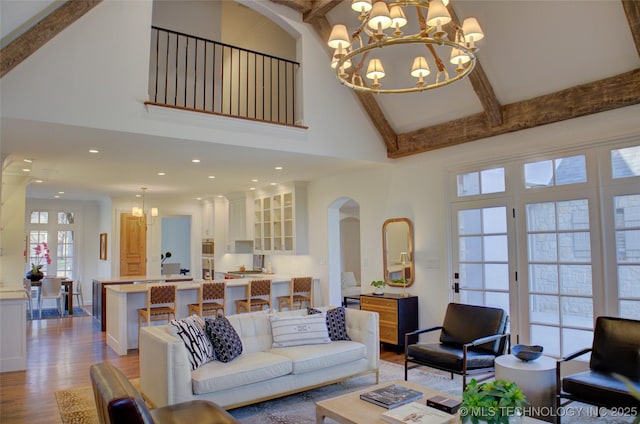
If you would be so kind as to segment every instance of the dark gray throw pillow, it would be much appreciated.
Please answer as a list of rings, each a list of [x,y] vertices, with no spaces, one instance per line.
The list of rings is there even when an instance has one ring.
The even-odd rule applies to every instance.
[[[347,333],[346,327],[345,310],[344,306],[340,306],[329,310],[326,313],[326,320],[329,336],[332,341],[346,340],[351,341]],[[314,308],[308,308],[308,314],[318,314],[323,312]]]
[[[222,316],[214,319],[209,317],[205,318],[206,330],[214,348],[215,354],[217,359],[222,362],[230,362],[242,353],[243,349],[241,338],[226,317]]]

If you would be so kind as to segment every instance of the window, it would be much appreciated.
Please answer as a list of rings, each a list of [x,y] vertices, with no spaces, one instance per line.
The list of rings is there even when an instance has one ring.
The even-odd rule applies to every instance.
[[[589,219],[588,214],[589,203],[587,199],[572,200],[526,204],[529,298],[529,314],[531,343],[545,346],[545,351],[552,355],[558,356],[575,351],[591,343],[593,321],[592,274]]]
[[[614,196],[615,229],[616,261],[618,284],[618,306],[621,317],[640,319],[640,198],[640,194]]]
[[[472,172],[458,175],[457,178],[458,196],[469,196],[481,194],[498,193],[505,191],[505,183],[504,168],[495,168],[476,172]]]
[[[30,222],[32,224],[47,224],[48,222],[48,212],[44,211],[35,211],[31,213]]]
[[[41,269],[45,275],[54,275],[73,279],[77,272],[76,265],[76,241],[75,237],[76,227],[76,217],[74,212],[68,211],[53,211],[39,210],[30,212],[28,216],[27,229],[29,236],[29,259],[28,268],[34,263],[43,265]],[[49,265],[46,260],[36,258],[34,248],[39,245],[42,247],[42,243],[47,243],[51,260]]]
[[[591,345],[595,316],[604,315],[640,319],[640,178],[640,145],[610,147],[602,144],[577,151],[533,161],[513,159],[496,168],[453,174],[450,181],[456,188],[451,205],[453,273],[459,278],[459,293],[454,293],[454,299],[464,303],[503,307],[510,312],[512,336],[519,343],[544,345],[545,353],[554,356],[561,356]],[[516,182],[506,186],[507,179]]]
[[[524,168],[525,174],[525,188],[548,187],[556,185],[563,185],[587,182],[585,158],[584,154],[576,156],[536,162],[526,163]]]
[[[640,146],[631,147],[620,149],[615,149],[611,151],[611,156],[612,178],[616,179],[636,176],[640,176]]]

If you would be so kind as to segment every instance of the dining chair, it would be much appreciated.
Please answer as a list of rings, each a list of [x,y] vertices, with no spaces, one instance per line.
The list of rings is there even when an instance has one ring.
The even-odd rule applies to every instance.
[[[246,312],[250,312],[254,310],[262,310],[264,306],[271,307],[271,280],[250,280],[246,287],[246,299],[235,300],[236,306],[236,313]]]
[[[293,277],[290,281],[290,293],[286,296],[278,296],[278,306],[281,311],[283,307],[287,307],[293,310],[296,304],[297,304],[301,310],[305,303],[307,308],[313,307],[313,277]]]
[[[225,313],[226,289],[226,283],[223,281],[211,281],[209,282],[205,282],[199,287],[198,298],[198,303],[190,304],[188,306],[189,314],[196,314],[202,317],[206,315],[219,315],[219,310],[224,317]]]
[[[24,278],[23,281],[23,286],[25,293],[27,297],[28,306],[28,310],[30,314],[31,319],[33,319],[33,294],[32,290],[36,287],[31,287],[31,280]]]
[[[176,318],[175,312],[177,296],[177,285],[173,284],[148,284],[147,288],[146,307],[137,309],[138,313],[138,323],[140,328],[145,321],[148,327],[151,325],[151,321],[158,321],[165,320],[169,321],[171,317]]]
[[[80,281],[74,281],[73,283],[73,287],[72,296],[74,296],[76,301],[73,305],[78,305],[83,308],[84,304],[82,289],[82,286]]]
[[[39,315],[42,319],[42,314],[43,304],[45,299],[55,299],[57,303],[59,312],[62,318],[64,312],[63,305],[63,301],[62,282],[63,278],[57,277],[45,277],[41,283],[41,289],[39,297]]]

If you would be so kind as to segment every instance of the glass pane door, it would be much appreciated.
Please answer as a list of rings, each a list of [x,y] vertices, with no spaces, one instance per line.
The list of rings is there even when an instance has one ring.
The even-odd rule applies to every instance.
[[[636,319],[640,319],[640,194],[614,196],[614,212],[615,232],[616,260],[618,287],[618,310],[621,317]]]
[[[561,356],[591,345],[594,316],[592,294],[592,274],[589,209],[589,199],[570,200],[530,203],[526,204],[527,260],[529,289],[528,302],[529,337],[532,344],[544,345],[546,355]]]
[[[454,252],[454,267],[459,278],[459,292],[454,294],[454,300],[462,303],[498,307],[502,308],[510,314],[510,297],[515,295],[516,289],[509,290],[515,282],[510,276],[514,276],[510,243],[510,234],[512,225],[511,214],[511,208],[504,204],[497,204],[493,202],[467,202],[455,205],[453,220],[456,232]]]

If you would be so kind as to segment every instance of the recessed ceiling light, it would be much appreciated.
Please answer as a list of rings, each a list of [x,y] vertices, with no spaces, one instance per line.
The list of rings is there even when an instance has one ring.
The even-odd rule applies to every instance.
[[[140,194],[136,194],[135,197],[139,198],[142,196]]]
[[[212,175],[208,176],[209,179],[215,179],[216,177]]]
[[[22,160],[27,163],[31,163],[34,161],[31,159],[26,159],[26,158]]]
[[[65,193],[64,191],[59,191],[58,194],[62,194],[61,195]]]
[[[43,180],[37,179],[39,180],[35,180],[35,183],[43,183]]]
[[[202,197],[196,197],[195,199],[199,201],[202,200]]]
[[[95,154],[99,153],[99,151],[95,149],[91,149],[90,148],[89,153]]]
[[[276,165],[275,170],[283,170],[283,167],[281,166],[277,166]]]
[[[271,186],[274,186],[278,183],[273,182],[270,183]]]
[[[260,180],[256,179],[253,179],[250,181],[254,182],[258,182]]]
[[[158,175],[159,176],[163,176],[167,175],[163,172],[158,172],[157,176]]]
[[[60,196],[59,195],[55,195],[52,197],[56,198],[60,198]]]
[[[218,195],[217,198],[223,198],[223,195]]]
[[[200,163],[200,159],[192,159],[192,163]]]
[[[254,190],[257,188],[253,187],[250,187],[250,190]]]
[[[31,170],[27,168],[23,168],[22,171],[25,172],[30,172]]]

